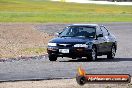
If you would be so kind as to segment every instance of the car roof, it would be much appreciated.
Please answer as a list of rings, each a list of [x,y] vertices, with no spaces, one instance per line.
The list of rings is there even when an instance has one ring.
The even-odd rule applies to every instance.
[[[100,25],[97,24],[72,24],[67,26],[95,26],[93,27],[98,26]]]

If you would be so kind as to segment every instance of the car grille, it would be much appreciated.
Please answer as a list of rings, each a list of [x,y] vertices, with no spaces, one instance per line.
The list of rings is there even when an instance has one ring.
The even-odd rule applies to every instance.
[[[72,47],[74,45],[72,44],[57,44],[57,46],[62,47]]]

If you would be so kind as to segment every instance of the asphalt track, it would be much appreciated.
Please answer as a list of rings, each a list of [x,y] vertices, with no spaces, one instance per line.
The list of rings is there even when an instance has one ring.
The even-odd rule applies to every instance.
[[[132,23],[101,23],[105,25],[106,25],[109,30],[117,37],[118,43],[118,48],[116,56],[116,58],[112,60],[109,60],[104,57],[99,57],[100,59],[94,62],[88,61],[84,60],[86,59],[73,60],[70,58],[60,58],[55,62],[50,62],[47,57],[47,55],[45,56],[39,56],[26,58],[22,58],[5,60],[0,60],[0,81],[9,81],[28,80],[42,80],[46,79],[65,78],[74,78],[76,75],[77,69],[80,65],[81,66],[85,69],[88,74],[128,74],[132,75],[132,32]],[[38,24],[36,27],[36,29],[53,34],[55,32],[62,28],[68,24]]]

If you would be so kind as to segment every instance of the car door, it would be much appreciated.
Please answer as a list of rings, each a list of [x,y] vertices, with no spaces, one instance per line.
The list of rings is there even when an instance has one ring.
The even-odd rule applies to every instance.
[[[101,53],[106,51],[105,41],[106,43],[106,41],[104,37],[102,36],[103,37],[99,37],[99,34],[102,34],[103,36],[103,32],[100,27],[99,25],[96,31],[96,37],[97,35],[96,41],[97,45],[96,43],[97,47],[97,52]]]
[[[104,44],[105,52],[109,52],[111,49],[112,44],[110,36],[110,34],[107,29],[103,26],[100,27],[103,33],[104,40]]]

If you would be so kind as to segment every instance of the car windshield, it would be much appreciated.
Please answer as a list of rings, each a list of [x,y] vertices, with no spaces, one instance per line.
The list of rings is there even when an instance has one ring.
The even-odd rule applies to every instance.
[[[94,38],[95,37],[95,33],[96,27],[82,26],[68,26],[70,27],[66,27],[62,33],[61,32],[60,37],[89,37]]]

